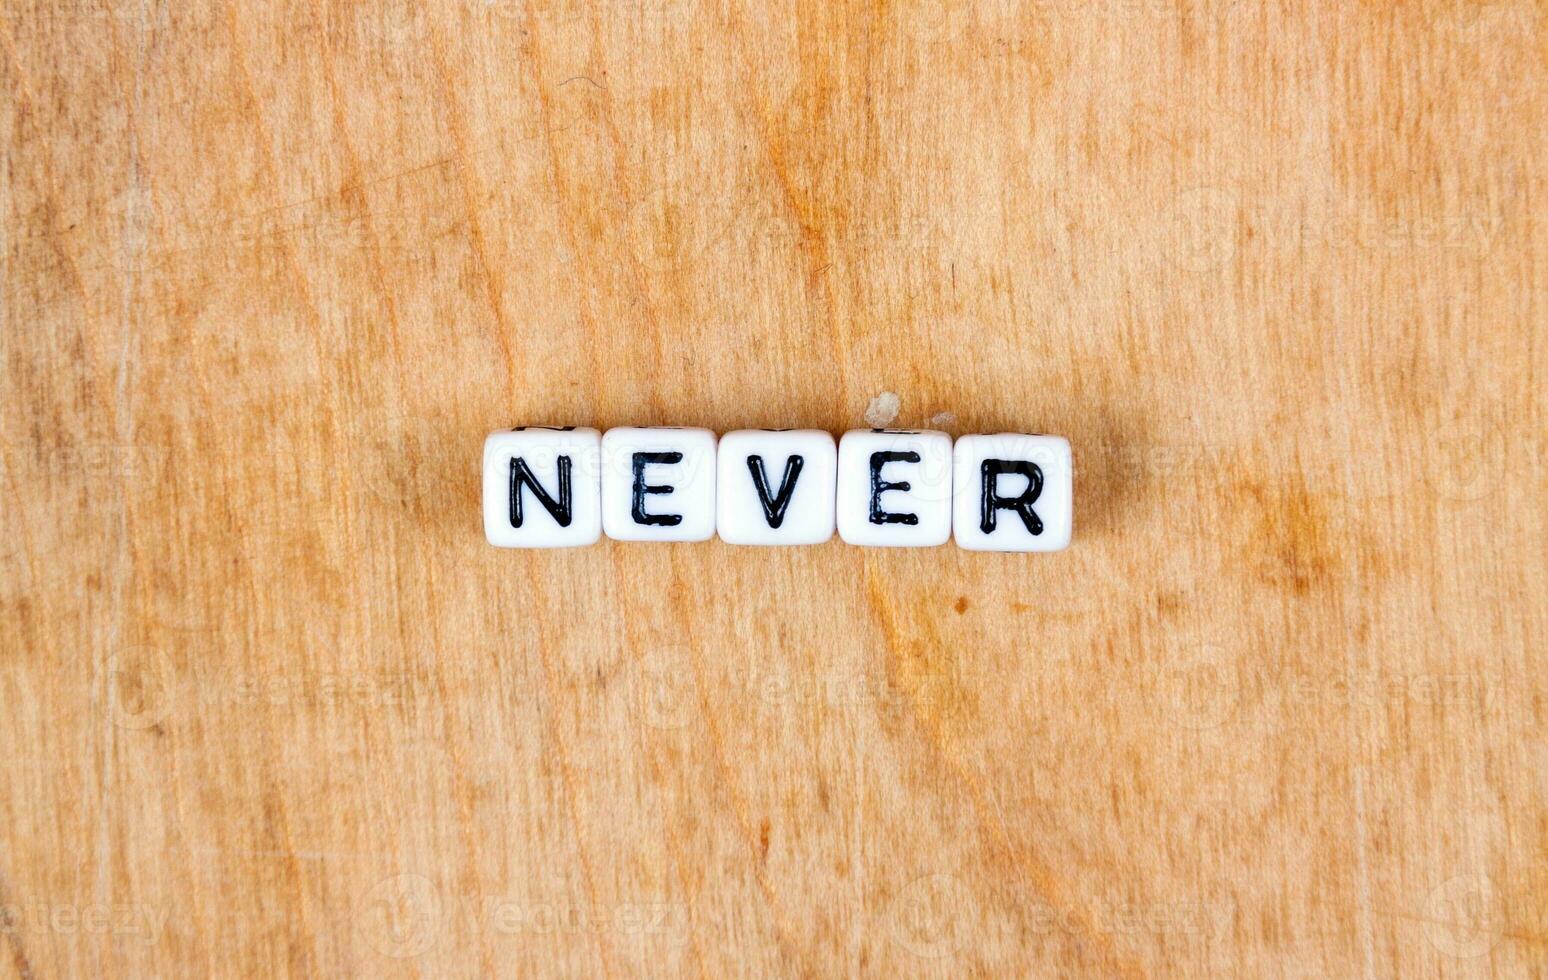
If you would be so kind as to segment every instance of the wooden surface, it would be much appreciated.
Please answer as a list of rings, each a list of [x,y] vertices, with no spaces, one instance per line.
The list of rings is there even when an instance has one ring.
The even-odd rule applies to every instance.
[[[710,0],[459,0],[428,4],[8,0],[0,13],[0,461],[0,754],[0,940],[7,969],[24,976],[289,973],[570,975],[1517,975],[1546,969],[1548,862],[1545,636],[1545,8],[1528,0],[1303,5],[1224,0],[745,4]],[[1078,464],[1074,548],[1057,556],[692,544],[516,554],[487,547],[478,521],[478,456],[486,431],[518,422],[858,427],[892,414],[899,424],[1066,434]]]

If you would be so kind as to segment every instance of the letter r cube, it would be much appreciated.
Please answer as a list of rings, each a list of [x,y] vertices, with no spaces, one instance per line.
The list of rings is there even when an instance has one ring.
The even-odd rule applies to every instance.
[[[982,551],[1037,552],[1057,551],[1069,546],[1072,533],[1073,470],[1070,443],[1060,436],[1004,433],[960,436],[954,446],[953,536],[963,549]]]

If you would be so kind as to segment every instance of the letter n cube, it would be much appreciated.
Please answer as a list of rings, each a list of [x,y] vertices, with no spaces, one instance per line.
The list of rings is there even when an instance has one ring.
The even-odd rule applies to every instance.
[[[582,546],[598,542],[601,533],[600,432],[592,428],[531,426],[492,433],[484,443],[482,471],[484,528],[489,542],[500,548],[552,548]]]

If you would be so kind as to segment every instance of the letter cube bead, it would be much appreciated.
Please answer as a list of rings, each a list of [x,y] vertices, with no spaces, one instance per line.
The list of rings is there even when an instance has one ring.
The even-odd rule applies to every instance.
[[[717,529],[720,539],[733,544],[766,545],[798,545],[822,543],[834,534],[837,451],[833,437],[823,430],[740,430],[723,434],[718,445]]]
[[[482,467],[483,519],[487,540],[495,546],[513,548],[550,548],[580,546],[595,543],[601,534],[600,433],[591,428],[537,426],[494,432],[485,439]]]
[[[625,427],[610,429],[603,435],[602,518],[604,532],[612,539],[632,541],[704,541],[714,536],[716,519],[716,436],[711,430],[699,428],[647,428]]]
[[[952,496],[952,446],[950,436],[940,431],[856,430],[845,433],[840,441],[836,495],[837,531],[843,540],[853,545],[914,547],[942,545],[950,536]]]
[[[956,440],[954,467],[954,538],[963,549],[984,551],[1040,552],[1061,550],[1070,544],[1072,529],[1073,468],[1070,442],[1059,436],[1005,433],[962,436]]]

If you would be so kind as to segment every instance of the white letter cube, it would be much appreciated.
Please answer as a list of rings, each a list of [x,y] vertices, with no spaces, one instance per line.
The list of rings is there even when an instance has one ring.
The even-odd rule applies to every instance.
[[[602,436],[602,527],[609,538],[630,541],[704,541],[714,536],[716,519],[716,435],[706,428],[624,427],[610,429]]]
[[[484,442],[482,469],[483,522],[487,539],[494,546],[512,548],[553,548],[594,544],[601,534],[600,433],[592,428],[524,427],[490,434]]]
[[[954,538],[962,549],[981,551],[1041,552],[1061,550],[1069,545],[1072,533],[1073,472],[1070,442],[1057,436],[1005,433],[961,436],[955,443]]]
[[[833,437],[823,430],[739,430],[723,434],[718,445],[717,535],[727,543],[754,545],[801,545],[825,542],[834,534],[837,449]]]
[[[950,436],[941,431],[877,430],[855,430],[844,433],[839,446],[836,511],[838,533],[845,542],[855,545],[913,547],[945,544],[951,533],[952,495],[952,445]]]

